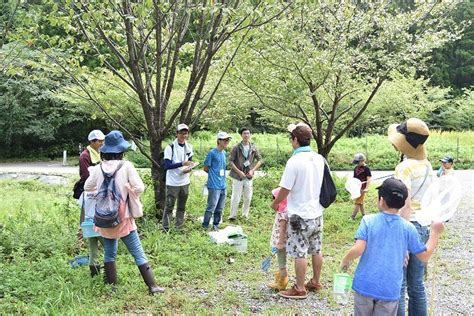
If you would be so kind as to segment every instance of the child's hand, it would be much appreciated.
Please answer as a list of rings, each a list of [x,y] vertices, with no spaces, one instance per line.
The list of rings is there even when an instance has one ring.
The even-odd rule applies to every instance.
[[[275,200],[272,201],[274,202],[272,202],[270,207],[276,211],[278,211],[278,204],[275,203]]]
[[[441,222],[433,222],[431,225],[431,231],[435,233],[440,234],[444,231],[444,224]]]
[[[341,270],[345,272],[346,271],[347,271],[350,265],[350,261],[344,260],[344,258],[341,262],[340,266]]]

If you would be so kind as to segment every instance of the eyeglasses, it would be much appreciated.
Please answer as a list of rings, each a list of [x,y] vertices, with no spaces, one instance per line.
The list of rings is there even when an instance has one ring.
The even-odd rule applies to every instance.
[[[183,135],[189,134],[189,131],[185,130],[181,130],[183,131],[179,131],[178,134]]]

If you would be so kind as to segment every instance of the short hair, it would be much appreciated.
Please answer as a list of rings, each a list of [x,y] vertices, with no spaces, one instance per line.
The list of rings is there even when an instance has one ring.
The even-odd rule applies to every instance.
[[[243,127],[239,129],[239,133],[241,136],[244,131],[249,131],[250,133],[250,129],[246,127]]]
[[[124,153],[123,152],[121,153],[100,153],[101,159],[104,160],[122,160],[123,158]]]

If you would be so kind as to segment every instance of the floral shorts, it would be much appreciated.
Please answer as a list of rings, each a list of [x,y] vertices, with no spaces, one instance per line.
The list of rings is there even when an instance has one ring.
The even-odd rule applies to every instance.
[[[289,222],[288,227],[287,254],[290,256],[297,258],[306,258],[307,255],[312,255],[321,253],[322,241],[323,221],[323,217],[321,216],[315,219],[301,219],[301,229],[297,231],[293,229],[291,224]]]

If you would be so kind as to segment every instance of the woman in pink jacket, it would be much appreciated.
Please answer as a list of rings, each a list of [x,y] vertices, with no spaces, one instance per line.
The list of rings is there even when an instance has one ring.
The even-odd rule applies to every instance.
[[[118,245],[118,239],[121,239],[125,244],[130,254],[133,256],[143,278],[151,294],[160,292],[164,292],[164,288],[159,287],[155,282],[153,273],[141,244],[134,219],[129,208],[130,203],[126,203],[130,195],[136,197],[144,191],[144,184],[131,162],[122,160],[124,152],[130,148],[130,143],[124,140],[122,133],[119,131],[112,131],[105,136],[105,142],[100,150],[102,163],[96,166],[92,169],[84,187],[85,191],[97,191],[101,186],[104,179],[103,172],[114,177],[116,187],[120,194],[123,207],[119,207],[118,215],[119,219],[119,224],[111,228],[104,228],[94,227],[104,238],[104,248],[105,252],[104,257],[105,282],[109,284],[116,284],[117,277],[115,260],[116,260]]]

